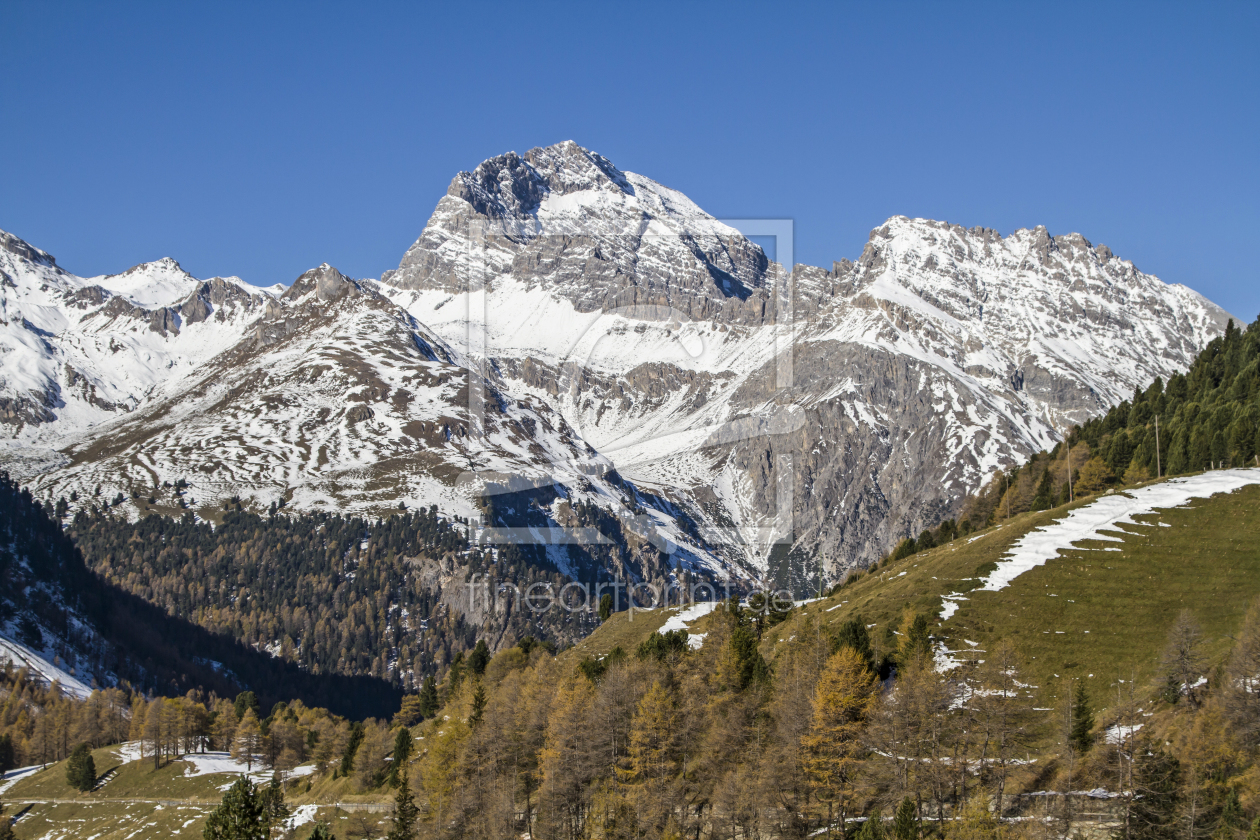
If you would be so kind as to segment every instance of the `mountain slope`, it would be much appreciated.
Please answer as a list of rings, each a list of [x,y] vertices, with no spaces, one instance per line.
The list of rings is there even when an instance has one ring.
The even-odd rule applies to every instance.
[[[1083,679],[1098,708],[1110,707],[1117,680],[1136,680],[1139,689],[1159,691],[1158,657],[1181,610],[1188,610],[1202,627],[1206,656],[1216,662],[1229,650],[1244,614],[1260,594],[1260,468],[1213,471],[1164,480],[1042,511],[1019,514],[1002,524],[904,558],[886,561],[820,597],[797,605],[786,622],[768,629],[760,647],[770,662],[797,637],[818,627],[830,635],[855,618],[868,628],[876,659],[896,652],[908,624],[918,615],[927,615],[939,669],[948,671],[961,662],[979,661],[1002,640],[1010,639],[1019,647],[1028,681],[1043,690],[1044,705],[1054,705],[1062,678]],[[565,655],[575,663],[584,656],[604,656],[616,645],[630,652],[672,618],[701,639],[722,616],[675,608],[621,613]]]
[[[1186,288],[1166,285],[1076,234],[1052,238],[1043,227],[1002,238],[993,231],[897,217],[875,231],[857,263],[838,262],[832,271],[797,265],[790,276],[750,254],[747,239],[671,191],[571,144],[496,158],[455,179],[420,237],[382,284],[388,295],[457,348],[486,357],[514,389],[552,400],[568,422],[628,479],[666,495],[704,523],[710,542],[737,541],[730,553],[749,569],[800,585],[806,575],[770,558],[772,541],[787,538],[812,568],[820,554],[833,571],[871,561],[900,537],[938,520],[996,470],[1056,441],[1060,429],[1100,412],[1152,377],[1183,370],[1206,341],[1223,330],[1229,315]],[[792,517],[775,517],[779,498],[791,499]],[[786,368],[782,350],[794,350]]]
[[[125,681],[145,691],[164,691],[178,695],[197,687],[229,697],[248,687],[267,703],[298,697],[355,716],[392,715],[402,693],[384,680],[324,673],[320,676],[192,624],[110,584],[88,569],[77,546],[61,529],[55,515],[0,472],[0,663],[28,664],[50,681],[59,678],[71,693],[82,694],[93,684],[110,685]]]
[[[306,273],[286,291],[253,289],[233,280],[194,281],[166,260],[112,278],[76,279],[41,252],[7,234],[0,254],[6,343],[2,413],[11,435],[3,457],[47,498],[99,492],[135,513],[163,482],[189,481],[195,508],[239,495],[261,510],[281,497],[298,509],[374,512],[431,504],[480,523],[482,540],[537,543],[530,551],[565,574],[664,579],[681,567],[699,574],[765,578],[803,589],[875,560],[900,539],[948,516],[997,469],[1054,444],[1064,427],[1098,414],[1152,378],[1184,370],[1200,347],[1223,330],[1228,315],[1185,287],[1169,286],[1075,234],[1052,238],[1043,227],[1000,237],[994,231],[895,217],[873,232],[858,262],[784,270],[746,238],[674,191],[571,143],[491,159],[454,179],[415,244],[381,281],[351,280],[327,265]]]

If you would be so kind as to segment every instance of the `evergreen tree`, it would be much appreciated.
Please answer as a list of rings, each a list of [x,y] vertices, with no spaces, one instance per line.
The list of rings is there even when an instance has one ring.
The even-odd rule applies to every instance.
[[[1260,840],[1260,816],[1258,816],[1252,823],[1247,835],[1246,840]]]
[[[756,633],[749,627],[737,625],[732,631],[729,643],[736,671],[736,687],[742,690],[755,682],[767,682],[770,676],[769,667],[758,648]]]
[[[0,840],[15,840],[15,836],[12,828],[12,824],[9,817],[5,816],[5,806],[0,801]]]
[[[1091,731],[1094,725],[1094,718],[1091,704],[1083,681],[1077,681],[1072,703],[1072,719],[1069,740],[1071,746],[1079,755],[1087,752],[1093,744],[1093,736]]]
[[[72,752],[66,765],[66,778],[69,785],[77,790],[84,792],[92,790],[97,780],[96,770],[93,757],[87,744],[79,744]]]
[[[483,675],[491,657],[489,649],[484,639],[479,639],[476,645],[467,660],[469,669],[477,676]]]
[[[903,666],[928,659],[931,655],[931,647],[929,625],[927,616],[923,614],[917,614],[907,629],[902,643],[899,662]]]
[[[612,614],[614,605],[613,597],[610,593],[606,593],[601,596],[598,607],[598,614],[601,621],[607,621]]]
[[[308,840],[337,840],[327,823],[320,821],[315,823],[312,833],[309,835]]]
[[[0,773],[4,773],[16,767],[16,756],[12,739],[8,732],[0,736]]]
[[[284,799],[283,785],[278,775],[273,775],[267,788],[258,792],[258,800],[263,812],[264,819],[269,826],[277,826],[287,820],[290,814]]]
[[[426,719],[435,716],[439,708],[439,698],[435,679],[431,675],[425,678],[422,689],[420,693],[420,711]]]
[[[861,828],[855,833],[855,840],[884,840],[885,836],[882,823],[882,814],[879,808],[875,808],[867,817]]]
[[[918,840],[919,834],[919,825],[915,803],[910,797],[905,797],[899,805],[894,816],[890,840]]]
[[[258,699],[253,691],[245,691],[238,694],[234,703],[234,709],[238,722],[242,719],[247,709],[252,710],[256,717],[260,710],[260,705]]]
[[[836,633],[832,646],[833,653],[846,647],[853,649],[868,665],[870,669],[875,670],[874,655],[869,634],[863,618],[859,615],[845,622]]]
[[[475,727],[482,721],[487,703],[487,698],[484,686],[482,682],[478,680],[475,685],[472,701],[472,709],[469,718],[469,727]]]
[[[362,723],[356,721],[351,725],[350,736],[345,749],[342,755],[339,770],[341,776],[349,776],[354,767],[355,755],[364,738],[364,728]]]
[[[1179,796],[1180,766],[1177,760],[1161,750],[1151,750],[1149,744],[1143,744],[1136,750],[1133,765],[1133,791],[1128,810],[1126,840],[1174,840],[1179,836],[1177,814]]]
[[[412,840],[415,835],[416,827],[419,817],[419,808],[415,805],[409,786],[408,775],[405,768],[399,777],[399,789],[394,802],[394,811],[392,817],[392,826],[385,840]]]
[[[1046,510],[1054,506],[1054,483],[1047,465],[1043,472],[1031,504],[1031,510],[1036,511]]]
[[[203,833],[203,840],[266,840],[268,827],[260,798],[254,785],[247,777],[241,776],[224,795],[221,803],[207,820]]]
[[[406,763],[410,757],[413,744],[411,733],[407,727],[401,727],[396,734],[389,773],[389,779],[391,786],[397,786],[399,782],[399,772],[405,772]]]

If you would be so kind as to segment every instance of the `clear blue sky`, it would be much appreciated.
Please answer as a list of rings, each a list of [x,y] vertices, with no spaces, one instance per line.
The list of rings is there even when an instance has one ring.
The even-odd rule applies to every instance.
[[[65,3],[3,1],[0,64],[5,117],[0,135],[0,226],[44,248],[76,274],[115,272],[139,262],[172,255],[197,277],[232,273],[259,284],[286,282],[324,260],[355,276],[375,276],[398,263],[455,173],[499,153],[570,139],[685,193],[718,217],[793,217],[798,261],[823,265],[859,254],[870,230],[895,213],[1000,229],[1046,224],[1053,234],[1077,231],[1163,278],[1196,288],[1248,322],[1260,312],[1260,3],[872,3],[828,5],[652,3],[497,4]]]

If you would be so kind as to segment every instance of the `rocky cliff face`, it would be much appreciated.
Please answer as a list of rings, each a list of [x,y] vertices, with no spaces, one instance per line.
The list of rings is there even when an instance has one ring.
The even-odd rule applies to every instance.
[[[1203,344],[1223,329],[1229,315],[1187,288],[1167,285],[1077,234],[1053,237],[1042,227],[1010,234],[897,216],[873,232],[859,259],[824,269],[795,265],[790,276],[742,237],[680,195],[569,143],[494,159],[457,178],[397,270],[382,277],[382,291],[453,344],[489,358],[511,388],[551,400],[576,431],[638,486],[654,490],[692,513],[712,545],[723,545],[753,572],[801,582],[823,564],[831,576],[879,557],[894,541],[949,516],[965,488],[974,488],[1001,466],[1054,443],[1062,429],[1126,397],[1135,386],[1184,368]],[[770,542],[786,538],[797,548],[791,561]]]
[[[1134,387],[1184,368],[1229,316],[1186,287],[1165,284],[1076,234],[1053,237],[1042,227],[1008,235],[897,216],[873,232],[859,259],[823,268],[774,265],[753,243],[679,194],[571,143],[492,159],[456,177],[414,245],[381,281],[353,280],[324,264],[286,289],[261,290],[230,278],[198,282],[167,260],[107,278],[74,278],[44,253],[7,234],[1,239],[0,426],[11,439],[3,457],[54,497],[74,490],[143,499],[154,484],[186,477],[204,503],[236,494],[265,505],[280,497],[299,507],[379,510],[427,503],[547,545],[534,549],[564,572],[581,575],[585,563],[648,580],[669,577],[678,566],[804,584],[874,560],[899,538],[933,524],[996,470],[1054,442],[1062,429],[1126,397]],[[603,548],[586,544],[591,527],[604,536]]]

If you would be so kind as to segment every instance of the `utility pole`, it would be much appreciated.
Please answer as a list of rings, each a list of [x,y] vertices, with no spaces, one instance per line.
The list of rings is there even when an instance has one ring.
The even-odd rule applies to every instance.
[[[1156,415],[1155,418],[1156,455],[1157,459],[1157,478],[1162,477],[1162,470],[1160,458],[1160,453],[1158,415]]]

